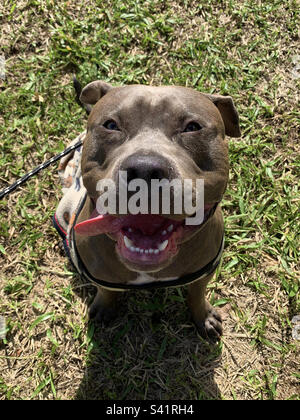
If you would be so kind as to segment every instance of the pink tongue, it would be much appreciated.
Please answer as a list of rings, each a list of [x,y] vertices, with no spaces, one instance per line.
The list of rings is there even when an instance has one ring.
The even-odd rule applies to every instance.
[[[140,215],[129,215],[122,218],[122,227],[126,228],[133,227],[141,231],[143,235],[153,235],[156,231],[160,229],[166,221],[166,218],[158,215],[144,215],[138,214]]]
[[[157,215],[127,215],[119,217],[115,217],[108,214],[106,215],[99,215],[95,210],[88,220],[76,224],[74,228],[77,233],[88,236],[94,236],[105,233],[114,233],[119,231],[123,228],[133,227],[140,230],[145,235],[152,235],[165,223],[166,219]]]
[[[76,224],[74,228],[77,233],[82,235],[91,236],[95,236],[101,234],[110,232],[111,233],[118,231],[121,228],[120,223],[120,219],[110,215],[109,214],[105,215],[98,215],[94,217],[92,212],[91,218],[85,221]]]

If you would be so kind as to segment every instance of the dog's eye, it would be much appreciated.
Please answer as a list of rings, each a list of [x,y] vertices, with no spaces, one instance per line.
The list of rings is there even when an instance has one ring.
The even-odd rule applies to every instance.
[[[184,132],[193,132],[201,130],[202,127],[196,122],[189,122],[183,131]]]
[[[120,131],[118,126],[116,122],[112,120],[107,120],[109,121],[106,121],[103,125],[105,128],[109,130]]]

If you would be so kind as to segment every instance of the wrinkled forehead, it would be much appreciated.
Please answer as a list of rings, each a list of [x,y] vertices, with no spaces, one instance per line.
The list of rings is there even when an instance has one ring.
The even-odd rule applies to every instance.
[[[220,120],[219,112],[213,103],[201,93],[189,88],[172,86],[163,86],[157,87],[138,85],[133,85],[112,89],[96,104],[92,112],[93,119],[97,119],[104,115],[113,117],[115,115],[122,120],[130,118],[146,120],[155,117],[162,117],[174,119],[185,119],[189,117],[194,118],[216,121]]]

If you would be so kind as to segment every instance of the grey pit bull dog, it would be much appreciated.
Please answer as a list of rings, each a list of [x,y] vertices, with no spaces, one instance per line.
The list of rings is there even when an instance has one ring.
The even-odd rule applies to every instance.
[[[74,237],[76,248],[82,263],[97,285],[97,294],[90,308],[90,316],[100,320],[107,320],[117,315],[118,309],[117,300],[122,290],[188,284],[188,301],[194,322],[202,337],[212,339],[220,338],[222,332],[221,317],[205,298],[206,285],[212,277],[220,259],[224,235],[223,217],[219,204],[225,191],[228,178],[228,150],[225,136],[240,137],[240,131],[238,114],[230,96],[204,94],[186,87],[132,85],[120,87],[114,87],[102,81],[94,81],[83,89],[80,96],[81,102],[89,106],[94,105],[88,118],[87,131],[83,146],[81,165],[83,183],[87,191],[87,197],[76,221]],[[127,172],[128,180],[143,179],[150,185],[152,179],[182,179],[204,179],[204,219],[200,225],[186,226],[187,213],[177,214],[170,209],[170,214],[114,214],[100,215],[96,209],[96,202],[101,194],[97,189],[98,180],[111,179],[117,184],[119,170]]]

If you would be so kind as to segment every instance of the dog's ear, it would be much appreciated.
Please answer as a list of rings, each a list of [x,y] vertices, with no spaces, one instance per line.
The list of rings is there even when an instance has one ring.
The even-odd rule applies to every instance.
[[[109,84],[105,82],[100,80],[95,80],[97,81],[92,82],[85,86],[81,92],[80,97],[80,101],[85,104],[89,104],[92,105],[96,103],[103,96],[110,90],[114,88]]]
[[[204,95],[209,98],[215,105],[218,109],[222,117],[224,123],[225,129],[225,134],[232,137],[240,137],[241,135],[240,127],[239,122],[239,117],[231,96],[225,96],[209,94]]]

